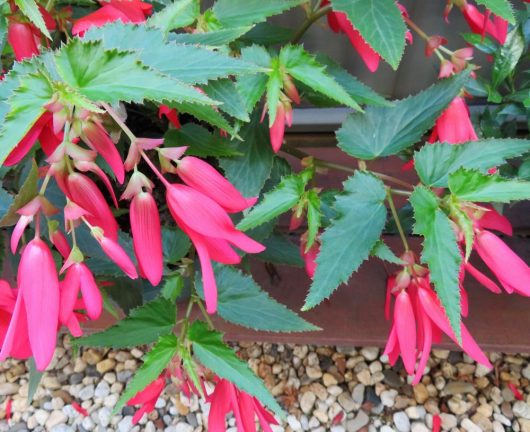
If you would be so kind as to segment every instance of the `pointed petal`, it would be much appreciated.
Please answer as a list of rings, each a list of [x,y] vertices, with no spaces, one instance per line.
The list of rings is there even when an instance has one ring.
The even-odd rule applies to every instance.
[[[200,236],[196,236],[194,245],[195,245],[201,266],[201,270],[205,300],[206,305],[206,309],[209,314],[214,314],[217,309],[217,287],[215,277],[209,255],[208,250]]]
[[[15,165],[21,161],[27,154],[31,149],[36,142],[42,129],[46,123],[50,121],[51,113],[44,113],[33,125],[22,139],[9,154],[2,165],[7,166],[11,166]]]
[[[277,109],[276,116],[272,125],[270,128],[270,141],[274,152],[277,153],[280,149],[283,143],[285,128],[286,121],[285,114],[285,109],[283,103],[279,102]]]
[[[132,279],[138,279],[138,274],[134,265],[130,258],[118,243],[112,239],[107,237],[104,237],[99,240],[101,246],[103,250],[116,265],[128,276]]]
[[[64,280],[60,282],[60,299],[59,322],[62,324],[67,325],[68,322],[74,311],[75,305],[78,297],[80,285],[79,264],[75,264],[68,268],[68,269]]]
[[[14,255],[18,247],[18,244],[23,234],[25,229],[33,220],[33,216],[25,216],[21,216],[16,224],[10,239],[10,245],[11,251]]]
[[[416,326],[414,313],[408,293],[403,290],[397,295],[394,308],[394,321],[396,329],[396,333],[399,344],[402,359],[406,370],[409,375],[413,375],[414,373],[416,358]]]
[[[103,301],[99,287],[98,287],[91,271],[84,263],[80,263],[78,268],[80,281],[80,287],[86,312],[90,319],[95,320],[99,318],[102,312],[103,306]]]
[[[110,195],[112,200],[115,207],[118,208],[118,205],[115,193],[111,183],[108,177],[105,173],[97,164],[92,162],[79,161],[75,163],[76,168],[83,172],[91,171],[96,174],[104,184]]]
[[[485,275],[469,263],[464,263],[465,270],[482,285],[492,292],[498,294],[502,293],[501,288],[491,279]]]
[[[417,309],[421,315],[421,321],[423,332],[423,340],[421,356],[412,383],[413,386],[419,383],[422,377],[429,359],[432,345],[432,325],[430,319],[423,311],[421,307]]]
[[[488,209],[479,220],[478,223],[481,227],[490,230],[495,230],[509,236],[513,236],[513,229],[511,224],[509,220],[503,215],[499,213],[491,206],[484,206]]]

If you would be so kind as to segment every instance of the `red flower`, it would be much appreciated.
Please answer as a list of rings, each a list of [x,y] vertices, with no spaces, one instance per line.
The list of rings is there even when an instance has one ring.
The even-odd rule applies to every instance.
[[[432,143],[439,141],[454,144],[460,144],[465,142],[477,140],[478,138],[471,121],[469,109],[463,97],[456,97],[450,104],[447,109],[443,112],[437,120],[428,141]]]
[[[461,10],[472,32],[484,36],[487,34],[497,40],[501,45],[504,44],[506,39],[508,26],[508,22],[500,17],[494,15],[492,21],[490,18],[491,13],[488,9],[485,14],[481,13],[476,6],[465,2]]]
[[[145,413],[148,413],[154,410],[156,402],[164,389],[166,380],[162,374],[154,381],[144,388],[146,389],[139,392],[127,402],[127,406],[141,405],[140,409],[133,415],[133,424],[137,424]]]

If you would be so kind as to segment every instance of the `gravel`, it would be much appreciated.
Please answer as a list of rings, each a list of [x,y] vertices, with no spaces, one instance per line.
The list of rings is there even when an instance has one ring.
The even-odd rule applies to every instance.
[[[508,355],[490,352],[489,357],[496,368],[490,372],[461,353],[435,349],[428,364],[428,372],[417,386],[412,387],[400,363],[391,368],[379,349],[373,347],[351,348],[240,343],[235,347],[253,370],[260,376],[287,412],[286,420],[272,431],[353,432],[423,432],[432,430],[433,416],[439,415],[443,431],[460,432],[499,432],[503,431],[530,432],[530,356],[526,354]],[[109,431],[128,432],[197,432],[206,431],[208,404],[194,396],[190,399],[178,393],[174,385],[168,384],[163,395],[156,403],[155,410],[142,418],[137,426],[132,425],[133,407],[124,407],[115,417],[110,414],[124,388],[141,363],[142,350],[100,351],[86,348],[74,361],[70,361],[71,351],[66,337],[57,351],[50,370],[45,374],[30,406],[25,405],[29,386],[27,366],[24,362],[9,360],[0,365],[0,431],[101,432]],[[5,410],[7,399],[12,403],[12,418],[7,421]],[[234,418],[228,418],[228,432],[236,432]],[[75,402],[88,412],[86,418],[73,407]],[[516,388],[523,398],[514,393],[511,388]]]

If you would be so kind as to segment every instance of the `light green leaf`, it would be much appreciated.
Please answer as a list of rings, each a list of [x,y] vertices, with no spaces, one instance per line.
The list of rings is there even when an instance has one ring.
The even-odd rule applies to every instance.
[[[216,17],[223,27],[235,27],[246,26],[264,21],[270,16],[279,14],[300,4],[308,0],[217,0],[212,9]]]
[[[462,168],[451,174],[450,173],[448,184],[451,193],[459,199],[464,201],[481,202],[498,202],[507,203],[511,201],[530,199],[530,182],[521,180],[504,178],[497,174],[491,175],[487,175],[475,170],[469,170]]]
[[[424,237],[423,249],[421,259],[429,268],[431,281],[434,285],[439,298],[458,340],[461,338],[461,312],[459,275],[462,258],[454,231],[448,218],[439,207],[436,195],[424,186],[417,186],[411,196],[410,201],[414,209],[415,222],[414,232]]]
[[[509,0],[476,0],[477,3],[483,5],[488,9],[494,14],[499,16],[505,19],[509,22],[513,24],[515,23],[515,19],[512,6]]]
[[[290,75],[313,89],[338,102],[357,110],[361,111],[360,106],[332,76],[327,73],[326,67],[319,63],[313,56],[308,53],[299,45],[289,45],[281,49],[280,56],[280,65],[285,68]]]
[[[307,192],[307,224],[308,224],[306,248],[305,247],[306,252],[310,249],[314,242],[317,236],[319,230],[321,226],[321,222],[322,216],[320,209],[321,204],[319,196],[317,192],[313,189]]]
[[[155,346],[145,355],[143,364],[138,370],[127,386],[113,410],[113,416],[133,397],[160,376],[160,375],[169,364],[177,352],[178,348],[178,339],[174,334],[161,336]]]
[[[395,255],[393,251],[389,247],[383,240],[379,240],[375,245],[371,251],[370,254],[380,259],[394,264],[401,265],[405,265],[405,262]]]
[[[250,118],[244,102],[233,81],[229,79],[220,79],[215,81],[210,81],[204,88],[207,94],[212,98],[222,103],[219,108],[219,109],[232,116],[244,122],[249,122]]]
[[[184,281],[183,277],[179,274],[175,274],[165,280],[163,285],[161,289],[161,296],[166,299],[174,303],[181,294],[184,288]]]
[[[47,28],[43,17],[38,7],[37,3],[33,0],[14,0],[15,3],[22,12],[48,39],[52,39],[50,34]]]
[[[505,42],[494,55],[494,59],[492,75],[492,83],[493,89],[497,89],[501,85],[503,81],[511,75],[516,67],[525,49],[525,41],[519,27],[514,27],[508,34]]]
[[[199,44],[205,46],[220,47],[228,44],[232,42],[248,32],[253,26],[244,26],[242,27],[236,27],[224,29],[220,29],[202,33],[201,32],[191,33],[170,34],[169,39],[174,42],[186,44]]]
[[[284,417],[284,413],[274,398],[268,391],[264,385],[263,381],[254,374],[245,362],[241,361],[236,355],[234,351],[225,344],[222,339],[222,334],[213,330],[209,330],[207,325],[203,322],[199,321],[194,321],[190,327],[188,333],[188,337],[192,344],[195,356],[203,365],[211,370],[220,377],[228,380],[235,384],[238,388],[254,396],[276,413],[279,417]]]
[[[14,226],[21,216],[16,212],[38,195],[38,167],[34,160],[31,162],[31,168],[17,194],[14,198],[11,198],[11,204],[0,220],[0,227]],[[5,190],[1,190],[6,194]]]
[[[268,75],[268,79],[266,87],[267,110],[268,110],[269,127],[272,127],[276,118],[277,109],[279,104],[281,91],[283,84],[282,75],[280,69],[280,64],[277,59],[273,59],[271,64],[272,70]]]
[[[477,169],[483,172],[505,163],[507,159],[517,157],[522,155],[530,150],[530,140],[512,139],[487,139],[456,145],[445,143],[437,143],[424,146],[414,154],[415,168],[422,182],[427,185],[434,187],[447,187],[448,175],[460,168]]]
[[[235,130],[225,117],[218,110],[216,106],[204,105],[200,105],[193,103],[183,102],[185,103],[170,103],[166,104],[171,108],[175,108],[177,112],[189,114],[199,120],[226,131],[231,134],[235,134]]]
[[[147,21],[147,25],[161,29],[165,34],[175,29],[190,25],[196,20],[200,12],[200,4],[199,0],[175,0],[164,8],[151,16]]]
[[[215,102],[192,87],[180,82],[142,64],[134,52],[123,52],[115,50],[106,50],[101,41],[88,42],[75,38],[60,50],[56,55],[55,60],[58,72],[64,81],[85,96],[92,100],[114,103],[119,101],[136,102],[142,102],[146,99],[159,102],[165,101],[188,102],[213,105]]]
[[[274,232],[264,239],[258,241],[266,247],[265,251],[253,256],[263,261],[280,265],[287,265],[295,267],[304,267],[304,262],[300,254],[300,247],[292,243],[286,235],[276,232]]]
[[[16,80],[19,80],[19,84],[10,96],[3,107],[7,108],[6,113],[0,131],[0,165],[4,162],[6,158],[19,142],[27,133],[45,111],[44,105],[48,103],[51,99],[53,92],[52,88],[47,78],[44,74],[39,72],[26,75],[21,75],[9,81],[7,85],[14,84]],[[11,89],[0,86],[0,90],[5,90],[9,91]]]
[[[331,0],[333,10],[346,13],[347,17],[353,25],[361,34],[365,41],[391,65],[393,69],[397,69],[403,54],[405,47],[405,37],[406,27],[401,12],[394,0]]]
[[[28,361],[29,377],[27,403],[28,406],[32,404],[35,394],[38,388],[44,373],[37,370],[34,358],[30,357]]]
[[[376,158],[395,154],[418,142],[452,100],[459,94],[469,77],[469,72],[464,72],[454,77],[443,80],[416,95],[397,101],[390,107],[367,107],[365,114],[355,113],[347,118],[337,133],[338,144],[340,148],[353,157],[370,160]]]
[[[261,201],[253,207],[241,222],[237,226],[239,229],[244,231],[258,226],[276,217],[292,208],[299,200],[304,190],[305,184],[302,178],[297,175],[292,175],[284,177],[277,187],[266,193]]]
[[[223,319],[236,324],[256,330],[275,332],[295,332],[314,331],[320,329],[306,321],[271,297],[255,282],[253,278],[232,267],[215,264],[214,268],[218,292],[218,313]],[[204,298],[202,279],[199,274],[197,278],[197,288],[202,298]]]
[[[370,174],[358,171],[344,183],[344,193],[337,196],[334,207],[338,215],[320,237],[321,244],[319,253],[316,260],[317,268],[303,310],[307,310],[317,305],[324,299],[329,297],[341,283],[346,283],[350,277],[369,256],[372,249],[380,237],[386,220],[386,209],[384,203],[386,195],[384,184],[378,179]]]
[[[231,75],[254,73],[263,70],[254,64],[232,57],[225,55],[208,48],[195,45],[185,45],[172,42],[166,42],[160,30],[140,25],[123,24],[119,22],[106,25],[101,28],[94,28],[87,31],[82,40],[101,41],[107,49],[116,49],[122,51],[132,51],[136,52],[137,57],[144,65],[170,77],[188,84],[204,84],[210,80]],[[175,59],[185,59],[185,61],[179,61]]]
[[[255,114],[250,124],[244,126],[241,130],[240,134],[242,141],[235,144],[235,149],[242,155],[233,157],[225,158],[220,158],[220,165],[229,181],[246,197],[258,196],[260,192],[270,175],[273,164],[273,159],[274,155],[269,140],[268,130],[266,126],[259,123],[259,119]]]
[[[160,335],[170,333],[175,325],[176,317],[176,307],[174,303],[166,298],[160,297],[130,311],[129,315],[125,318],[121,320],[115,325],[101,332],[82,337],[74,340],[75,345],[102,347],[122,348],[151,343],[157,340]]]
[[[247,111],[250,112],[261,98],[267,88],[268,76],[264,74],[258,73],[253,75],[246,75],[238,77],[236,85],[245,103]],[[269,53],[264,47],[255,45],[241,49],[241,58],[246,61],[254,63],[265,68],[270,68],[272,59]]]
[[[451,199],[449,205],[451,218],[456,222],[458,226],[464,234],[465,250],[464,260],[467,262],[468,261],[472,251],[475,235],[474,222],[466,212],[462,210],[457,200]]]

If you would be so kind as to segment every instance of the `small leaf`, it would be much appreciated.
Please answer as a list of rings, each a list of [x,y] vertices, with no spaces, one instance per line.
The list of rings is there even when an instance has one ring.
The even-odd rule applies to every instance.
[[[525,49],[525,41],[519,27],[514,27],[508,34],[505,42],[495,54],[494,59],[492,75],[492,85],[493,89],[497,89],[501,85],[503,81],[511,75],[516,67]]]
[[[421,260],[428,265],[430,273],[430,279],[434,285],[439,298],[458,340],[461,340],[461,312],[459,275],[462,258],[454,231],[448,218],[439,207],[436,195],[424,186],[417,186],[410,199],[413,208],[416,221],[414,228],[414,233],[424,236],[423,250]]]
[[[178,346],[178,339],[174,334],[168,334],[160,337],[154,347],[145,355],[143,363],[129,383],[113,410],[113,416],[133,397],[160,376],[160,375],[169,364],[177,352]]]
[[[297,267],[304,267],[304,262],[300,255],[300,248],[291,242],[287,236],[281,233],[273,232],[269,237],[259,241],[267,248],[262,252],[254,256],[263,261],[275,264],[292,266]]]
[[[181,294],[184,288],[184,281],[181,275],[177,274],[170,277],[165,280],[161,290],[161,296],[166,299],[174,303]]]
[[[306,321],[271,297],[255,282],[253,278],[232,267],[215,264],[214,268],[218,292],[218,313],[223,319],[236,324],[256,330],[275,332],[294,332],[315,331],[319,328]],[[202,298],[204,298],[202,280],[199,273],[197,280],[197,288]]]
[[[474,225],[473,221],[465,211],[463,211],[455,200],[450,201],[450,214],[464,234],[465,250],[464,259],[467,263],[471,254],[473,246],[475,234]]]
[[[134,52],[129,52],[105,49],[102,41],[96,41],[90,42],[74,38],[56,54],[55,61],[59,75],[68,84],[88,98],[94,101],[101,101],[113,103],[120,101],[135,102],[143,102],[145,99],[160,102],[164,101],[189,102],[211,105],[215,102],[192,87],[169,77],[141,63]]]
[[[321,225],[321,221],[322,215],[320,209],[320,199],[317,192],[314,190],[310,190],[307,194],[307,217],[308,231],[306,246],[306,252],[310,249],[314,242],[316,238]]]
[[[419,141],[428,129],[432,127],[439,116],[453,99],[459,94],[469,77],[469,72],[464,72],[452,78],[445,79],[414,96],[394,102],[391,107],[368,107],[364,114],[356,113],[349,116],[337,132],[338,146],[350,156],[369,160],[385,156],[396,154]]]
[[[0,227],[7,227],[16,224],[20,216],[17,211],[38,195],[38,167],[34,160],[31,162],[31,168],[18,193],[13,200],[7,211],[0,220]],[[7,195],[6,191],[2,189],[3,193]]]
[[[249,122],[250,120],[249,115],[243,100],[236,87],[234,82],[229,79],[221,79],[214,81],[210,81],[204,88],[207,94],[212,98],[222,103],[219,108],[226,113],[244,122]]]
[[[530,140],[512,139],[487,139],[455,145],[447,143],[438,143],[424,146],[414,154],[415,168],[422,182],[427,185],[434,187],[447,187],[448,175],[462,167],[469,169],[477,169],[483,172],[505,163],[507,159],[515,158],[522,155],[530,150]]]
[[[235,27],[231,28],[214,30],[202,33],[201,32],[191,33],[182,33],[176,34],[172,33],[168,36],[170,40],[178,43],[187,44],[197,44],[205,46],[220,47],[229,44],[248,32],[253,26],[244,26],[242,27]]]
[[[13,201],[13,196],[6,191],[5,189],[1,188],[0,189],[0,226],[3,226],[2,220],[4,220],[5,216],[6,216],[9,209],[12,205]]]
[[[360,33],[365,41],[384,59],[391,65],[393,69],[397,69],[405,48],[405,37],[406,27],[400,10],[394,0],[331,0],[333,10],[346,13],[349,20]]]
[[[469,170],[462,168],[449,175],[448,185],[451,193],[459,199],[464,201],[481,202],[500,202],[507,203],[511,201],[530,199],[530,182],[521,180],[503,178],[497,174],[491,175],[487,175],[475,170]]]
[[[406,263],[394,254],[394,253],[389,247],[383,240],[379,240],[372,249],[370,253],[371,255],[376,257],[384,261],[399,265],[405,265]]]
[[[29,377],[28,387],[27,404],[28,406],[32,404],[35,394],[39,386],[41,380],[44,373],[37,370],[34,358],[30,357],[28,361]]]
[[[271,64],[272,70],[268,75],[268,79],[266,87],[266,93],[267,105],[269,124],[269,129],[273,125],[276,118],[277,109],[280,99],[281,90],[283,86],[282,74],[280,68],[280,64],[277,59],[273,59]]]
[[[505,19],[509,22],[513,24],[515,23],[515,19],[512,6],[509,0],[476,0],[477,3],[483,5],[488,9],[494,14],[499,16]]]
[[[302,178],[297,175],[292,175],[284,177],[277,187],[271,191],[266,193],[261,201],[253,207],[245,217],[238,225],[238,229],[244,231],[258,226],[286,212],[294,206],[299,200],[304,190],[305,184]]]
[[[300,4],[307,0],[217,0],[212,9],[216,17],[223,27],[237,27],[250,25],[264,21],[270,16],[279,14]]]
[[[76,339],[74,343],[78,345],[101,347],[105,347],[122,348],[146,344],[156,341],[159,336],[171,332],[175,325],[176,317],[176,307],[173,302],[165,298],[158,298],[152,301],[132,310],[128,316],[113,326],[104,331]]]
[[[384,205],[386,194],[384,184],[378,179],[370,174],[358,171],[344,182],[344,193],[337,196],[334,207],[338,215],[320,237],[321,244],[319,253],[316,260],[317,268],[303,310],[307,310],[317,305],[323,300],[331,295],[341,283],[346,283],[350,277],[369,256],[370,252],[380,237],[386,220],[386,209]]]
[[[166,34],[172,30],[187,26],[193,23],[200,13],[200,5],[198,0],[174,0],[174,1],[161,10],[152,15],[147,21],[147,25],[159,28]]]
[[[238,77],[236,85],[245,103],[247,111],[251,111],[263,95],[267,87],[268,80],[268,76],[262,73],[258,73],[253,75],[246,75]],[[253,45],[252,46],[243,48],[241,51],[241,58],[248,62],[252,62],[264,68],[270,68],[272,59],[269,53],[263,46]]]
[[[326,67],[319,63],[313,56],[308,53],[299,45],[289,45],[281,49],[280,56],[280,62],[290,75],[313,89],[336,101],[359,111],[362,111],[359,105],[333,77],[327,73]]]
[[[180,229],[167,227],[162,227],[162,242],[164,258],[168,263],[174,264],[181,260],[185,256],[187,255],[191,245],[189,238]]]
[[[52,39],[52,38],[47,28],[43,17],[36,2],[33,0],[14,0],[15,3],[22,12],[48,39]]]
[[[222,334],[213,330],[209,330],[207,325],[203,322],[199,321],[194,321],[190,327],[188,333],[188,339],[192,342],[194,353],[197,358],[203,365],[211,370],[220,377],[228,380],[235,384],[238,388],[255,397],[272,410],[280,417],[284,417],[284,413],[274,398],[265,387],[263,381],[254,374],[245,362],[241,361],[236,355],[234,351],[225,344],[222,339]]]
[[[181,103],[176,103],[166,103],[171,108],[176,109],[178,113],[184,113],[189,114],[201,121],[205,122],[222,130],[224,130],[233,135],[236,134],[232,126],[224,116],[218,110],[216,106],[204,105],[197,105],[199,104],[185,102]],[[189,123],[183,126],[188,126],[188,124],[196,124],[194,123]]]

